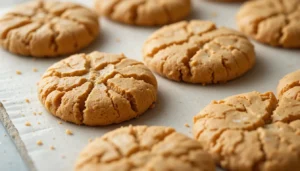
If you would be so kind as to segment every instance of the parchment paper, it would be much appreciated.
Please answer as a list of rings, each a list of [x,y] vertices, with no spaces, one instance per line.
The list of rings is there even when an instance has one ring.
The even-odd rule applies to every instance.
[[[158,102],[155,108],[147,112],[139,118],[121,124],[104,127],[93,127],[79,126],[65,122],[59,124],[60,119],[49,114],[42,106],[37,97],[37,89],[36,84],[45,70],[51,65],[63,58],[41,59],[36,59],[14,55],[4,50],[0,49],[0,101],[4,104],[0,106],[0,118],[14,139],[19,151],[31,170],[48,171],[61,171],[72,170],[76,159],[81,149],[87,144],[90,138],[98,137],[109,131],[122,126],[131,125],[161,125],[174,127],[178,131],[191,136],[191,129],[184,126],[187,123],[192,126],[192,117],[212,100],[217,100],[235,94],[256,90],[261,92],[268,91],[275,91],[278,82],[285,74],[299,69],[300,59],[300,51],[275,48],[254,42],[256,48],[257,60],[256,66],[252,70],[242,77],[224,84],[204,86],[173,82],[156,75],[159,83],[159,89]],[[114,53],[122,53],[131,58],[138,60],[142,60],[142,55],[141,51],[143,43],[146,39],[157,27],[148,28],[131,26],[119,24],[105,19],[101,19],[101,35],[92,45],[80,52],[90,52],[96,50]],[[190,19],[196,19],[211,20],[217,23],[218,26],[226,26],[235,28],[235,15],[241,3],[221,3],[198,0],[193,0],[193,12]],[[80,1],[87,6],[92,7],[92,0]],[[66,129],[73,130],[74,136],[64,134]],[[41,147],[36,144],[39,139],[44,143]],[[25,122],[29,122],[33,125],[29,127],[25,126]],[[17,75],[15,70],[20,70],[23,75]],[[55,151],[50,150],[50,146],[55,146]],[[32,72],[33,68],[37,68],[39,72]],[[7,10],[2,8],[0,11],[1,14]],[[32,112],[43,113],[35,116]],[[26,103],[24,99],[29,99],[31,103]]]

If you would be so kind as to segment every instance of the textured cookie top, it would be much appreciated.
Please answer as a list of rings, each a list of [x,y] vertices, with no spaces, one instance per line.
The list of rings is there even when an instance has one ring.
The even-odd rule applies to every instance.
[[[149,127],[145,126],[137,126],[133,127],[120,128],[108,133],[100,138],[96,139],[85,148],[81,153],[76,164],[75,169],[77,171],[94,171],[98,170],[113,171],[119,170],[124,171],[171,171],[214,171],[215,167],[211,156],[206,152],[204,152],[200,144],[196,141],[189,138],[182,134],[175,132],[173,128],[154,126]]]
[[[255,54],[253,46],[244,35],[236,31],[224,27],[218,28],[211,21],[195,21],[197,20],[189,22],[181,22],[166,26],[160,29],[151,35],[145,43],[143,49],[144,59],[147,65],[153,70],[161,75],[173,80],[195,83],[201,83],[205,84],[223,82],[233,79],[243,74],[251,68],[252,68],[255,62]]]
[[[220,101],[214,101],[202,110],[199,114],[194,117],[194,125],[193,129],[195,138],[203,144],[208,151],[213,154],[215,160],[224,168],[230,170],[242,171],[246,170],[269,171],[292,171],[300,169],[300,100],[300,70],[288,75],[281,80],[278,88],[279,100],[278,102],[274,94],[270,92],[264,93],[254,92],[242,94],[230,97]]]
[[[0,18],[0,44],[10,52],[22,55],[40,57],[52,57],[72,53],[77,51],[88,45],[99,33],[98,16],[90,10],[77,4],[68,2],[50,1],[40,1],[36,0],[18,6]]]
[[[237,22],[241,31],[249,35],[253,38],[261,42],[274,46],[280,46],[288,48],[300,48],[300,0],[256,0],[254,1],[249,1],[243,5],[238,13],[237,18]]]
[[[50,113],[64,120],[78,124],[84,124],[93,126],[100,125],[106,125],[120,122],[134,118],[145,112],[148,108],[153,107],[156,100],[157,88],[157,84],[156,79],[150,70],[140,62],[126,58],[123,54],[119,55],[102,53],[98,52],[94,52],[89,54],[82,54],[74,55],[55,64],[50,67],[43,76],[39,83],[39,97],[41,101]]]
[[[100,15],[104,15],[113,20],[124,23],[129,24],[148,26],[159,25],[175,22],[181,20],[189,14],[191,10],[191,4],[190,0],[95,0],[95,7],[97,11]]]

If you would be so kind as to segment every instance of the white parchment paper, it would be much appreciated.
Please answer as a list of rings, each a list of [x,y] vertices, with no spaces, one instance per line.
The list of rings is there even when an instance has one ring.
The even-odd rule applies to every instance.
[[[88,144],[89,139],[101,136],[108,131],[112,130],[121,126],[131,125],[161,125],[174,127],[178,131],[191,136],[191,129],[184,126],[187,123],[192,126],[192,117],[212,100],[222,99],[225,97],[236,94],[256,90],[261,92],[268,91],[275,91],[278,81],[287,73],[300,69],[300,51],[275,48],[254,42],[257,56],[257,62],[254,68],[241,78],[229,82],[225,84],[205,86],[173,82],[156,75],[158,80],[159,88],[158,102],[155,108],[147,112],[139,118],[121,124],[104,127],[93,127],[79,126],[65,122],[59,124],[59,119],[49,114],[42,106],[37,97],[37,89],[36,84],[45,70],[51,65],[63,58],[41,59],[36,59],[14,55],[4,50],[0,49],[0,100],[4,106],[0,105],[0,118],[14,139],[17,146],[23,158],[31,170],[48,171],[61,171],[72,170],[78,154],[83,147]],[[146,39],[157,27],[148,28],[131,26],[119,24],[105,19],[101,19],[101,35],[92,45],[80,52],[90,52],[96,50],[114,53],[122,53],[131,58],[138,60],[142,60],[142,55],[141,51],[143,43]],[[224,26],[236,28],[235,21],[235,15],[241,3],[220,3],[201,0],[193,0],[193,12],[189,19],[213,20],[219,26]],[[83,1],[77,0],[87,6],[92,7],[92,0]],[[74,136],[64,134],[66,129],[73,130]],[[41,147],[36,144],[39,139],[44,143]],[[0,13],[3,14],[7,9],[1,8]],[[22,71],[22,75],[17,75],[16,70]],[[32,126],[25,126],[25,122],[30,122]],[[50,150],[50,146],[55,146],[55,151]],[[33,72],[33,68],[37,68],[39,72]],[[29,99],[31,103],[26,103],[24,99]],[[34,112],[42,114],[33,115]]]

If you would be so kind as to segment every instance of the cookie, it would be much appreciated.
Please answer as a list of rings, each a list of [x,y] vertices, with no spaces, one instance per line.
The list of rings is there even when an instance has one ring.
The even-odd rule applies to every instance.
[[[130,126],[117,129],[106,134],[103,137],[96,139],[85,147],[81,153],[76,163],[75,170],[78,171],[96,171],[100,170],[111,171],[120,170],[125,171],[136,171],[140,170],[147,171],[203,171],[214,171],[215,167],[211,156],[203,150],[201,146],[197,141],[193,140],[182,134],[176,132],[173,128],[158,126],[149,126],[151,127],[143,126]]]
[[[284,77],[280,82],[278,86],[278,101],[272,92],[261,93],[257,92],[252,92],[229,97],[223,100],[217,101],[213,101],[198,114],[194,118],[193,134],[196,139],[212,154],[215,161],[227,170],[243,171],[247,170],[266,171],[291,171],[300,170],[300,74],[300,70]]]
[[[94,52],[89,54],[79,54],[73,55],[52,65],[45,73],[42,77],[39,83],[38,88],[39,99],[48,111],[54,115],[66,121],[72,122],[76,124],[83,124],[93,126],[107,125],[115,123],[119,123],[137,117],[143,113],[149,108],[154,107],[157,95],[157,84],[156,79],[152,73],[143,63],[127,58],[122,54],[110,54],[98,52]]]
[[[300,0],[256,0],[247,2],[243,5],[237,15],[237,22],[240,30],[254,39],[260,42],[273,46],[278,46],[286,48],[300,48]]]
[[[194,20],[189,22],[181,22],[166,26],[160,29],[151,35],[144,44],[143,51],[144,60],[147,66],[162,76],[172,80],[193,83],[209,84],[214,83],[225,82],[239,77],[252,68],[255,63],[255,54],[253,46],[243,34],[225,27],[217,28],[214,23],[207,21]]]
[[[41,57],[52,57],[74,53],[90,44],[99,34],[99,26],[97,14],[86,8],[77,4],[69,2],[51,1],[41,1],[37,0],[25,3],[18,6],[0,18],[0,45],[5,49],[13,53],[26,56]]]
[[[95,0],[95,8],[98,13],[107,17],[115,21],[127,24],[133,25],[148,26],[161,25],[176,22],[188,16],[191,10],[191,4],[190,0],[108,0]]]

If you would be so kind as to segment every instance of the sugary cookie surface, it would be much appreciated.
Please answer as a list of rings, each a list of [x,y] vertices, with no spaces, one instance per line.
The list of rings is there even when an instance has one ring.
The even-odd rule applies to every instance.
[[[218,28],[211,21],[203,21],[195,20],[190,22],[181,22],[166,26],[153,33],[144,44],[143,51],[144,60],[148,67],[159,74],[172,80],[193,83],[209,84],[229,81],[242,75],[250,69],[252,68],[255,62],[255,54],[253,46],[244,35],[236,31],[224,27]]]
[[[274,94],[270,92],[265,93],[253,92],[232,96],[220,101],[214,101],[202,110],[199,114],[194,117],[194,125],[193,129],[195,138],[212,154],[216,162],[224,168],[228,170],[241,171],[247,170],[252,171],[291,171],[300,170],[300,77],[300,70],[286,76],[281,80],[278,89],[279,100],[277,100]]]
[[[107,16],[109,18],[116,21],[128,24],[148,26],[161,25],[178,21],[189,15],[191,8],[191,4],[190,0],[108,0],[95,0],[95,7],[97,12],[101,15]]]
[[[0,43],[2,47],[13,53],[27,56],[42,57],[53,57],[73,53],[85,47],[95,39],[99,33],[98,16],[90,10],[77,4],[69,2],[49,1],[41,1],[37,0],[25,3],[18,6],[0,18]]]
[[[250,1],[244,4],[241,8],[237,15],[237,22],[239,27],[241,31],[255,39],[260,42],[268,44],[274,46],[279,46],[287,48],[300,48],[300,0],[257,0],[253,1]]]
[[[49,112],[58,117],[64,120],[78,124],[83,124],[92,126],[105,125],[122,122],[136,117],[142,114],[149,108],[153,107],[156,101],[157,89],[157,84],[156,79],[152,73],[143,63],[133,60],[127,58],[123,55],[111,54],[96,52],[88,54],[77,54],[56,63],[49,68],[43,76],[39,83],[39,89],[38,91],[40,100]]]
[[[211,156],[203,150],[200,144],[196,141],[189,138],[182,134],[175,132],[173,128],[154,126],[149,127],[145,126],[139,126],[131,127],[131,126],[118,129],[108,133],[102,137],[95,140],[84,148],[77,161],[75,168],[76,171],[99,171],[97,170],[113,171],[117,170],[124,171],[183,171],[185,170],[190,171],[215,171],[215,166]]]

